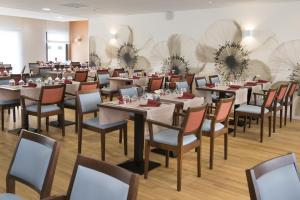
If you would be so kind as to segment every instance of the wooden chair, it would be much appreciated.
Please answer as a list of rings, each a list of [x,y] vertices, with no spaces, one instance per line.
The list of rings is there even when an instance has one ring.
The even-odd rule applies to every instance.
[[[274,99],[273,108],[273,133],[275,133],[276,125],[277,111],[280,111],[280,128],[282,128],[282,120],[283,116],[284,102],[285,98],[288,88],[288,84],[284,84],[280,86],[277,92],[277,94]]]
[[[298,83],[296,82],[291,82],[291,83],[286,96],[284,102],[285,112],[284,125],[286,125],[287,119],[288,107],[290,108],[289,112],[290,116],[290,122],[292,121],[293,107],[293,105],[294,95],[297,90]]]
[[[76,95],[72,94],[65,93],[71,96],[70,97],[70,98],[65,99],[64,102],[64,108],[66,108],[74,110],[75,114],[75,131],[77,134],[78,130],[78,113],[77,108]],[[78,92],[79,91],[93,91],[97,89],[98,87],[98,82],[81,82],[79,86]],[[97,112],[96,113],[97,115]]]
[[[114,69],[112,76],[113,77],[118,77],[120,73],[125,73],[125,69],[124,68],[120,68],[118,69]]]
[[[250,169],[247,169],[246,172],[247,179],[250,197],[251,200],[296,200],[300,199],[300,175],[295,156],[293,153],[289,154],[272,159],[259,164]]]
[[[262,106],[250,105],[244,105],[240,107],[235,110],[235,121],[234,132],[234,136],[235,138],[236,134],[237,125],[239,117],[244,117],[244,122],[245,120],[244,127],[244,131],[245,133],[246,125],[246,120],[249,116],[250,120],[253,118],[260,118],[261,123],[260,132],[260,140],[261,144],[263,142],[264,132],[264,118],[268,116],[269,122],[269,137],[271,137],[271,133],[272,113],[272,108],[274,100],[276,94],[276,90],[274,89],[270,89],[267,94],[268,95],[260,94],[254,94],[256,95],[260,95],[265,97]]]
[[[186,92],[191,92],[190,86],[189,85],[187,81],[179,81],[181,82],[176,82],[176,89],[180,91],[182,90],[186,90]]]
[[[233,97],[231,98],[225,99],[221,99],[219,103],[217,105],[215,114],[213,116],[209,116],[209,119],[205,119],[205,120],[202,127],[202,135],[210,138],[210,158],[209,169],[213,169],[214,152],[215,140],[218,137],[224,135],[224,159],[227,160],[228,154],[228,137],[229,119],[229,115],[231,111],[235,99]]]
[[[188,151],[196,149],[197,155],[197,176],[200,177],[201,175],[201,141],[202,143],[201,135],[201,131],[202,125],[205,117],[206,109],[206,105],[201,107],[189,108],[186,115],[181,127],[173,126],[156,121],[151,120],[147,120],[149,129],[149,135],[146,139],[145,150],[145,169],[144,176],[145,180],[148,176],[149,158],[150,151],[150,147],[154,147],[166,150],[166,168],[169,164],[169,151],[175,152],[177,155],[177,190],[180,191],[181,190],[182,168],[182,159],[183,153],[187,153]],[[167,129],[157,133],[153,134],[153,125],[155,125],[167,128]]]
[[[110,123],[102,124],[100,122],[98,117],[96,117],[83,121],[83,115],[91,113],[94,113],[98,111],[98,105],[102,102],[101,97],[101,96],[98,90],[94,91],[88,91],[78,92],[77,99],[77,107],[79,118],[79,122],[78,145],[78,153],[81,153],[82,145],[82,129],[87,129],[101,134],[101,158],[104,162],[105,158],[105,137],[107,133],[110,133],[114,131],[119,130],[119,131],[121,135],[123,131],[124,141],[124,154],[127,155],[127,121],[125,120]]]
[[[179,75],[171,75],[168,85],[169,89],[176,89],[176,82],[177,82],[181,81],[182,77]]]
[[[220,83],[220,79],[218,75],[211,75],[210,77],[209,75],[209,80],[211,84],[213,84]]]
[[[132,200],[136,200],[138,191],[138,175],[132,173],[124,169],[114,165],[104,162],[85,157],[81,155],[78,155],[75,164],[71,178],[68,190],[66,195],[60,195],[49,197],[42,200],[65,200],[74,199],[81,200],[85,199],[92,200],[117,200],[121,199]]]
[[[38,193],[39,193],[40,199],[45,198],[50,196],[51,190],[57,162],[59,151],[60,145],[54,140],[50,138],[24,130],[22,130],[11,162],[8,171],[6,178],[6,193],[0,195],[0,200],[18,200],[23,199],[15,194],[15,182],[17,181],[29,187]]]
[[[75,72],[75,76],[74,81],[81,82],[86,82],[88,77],[88,71],[86,70],[84,71],[77,71]]]
[[[161,89],[163,85],[164,77],[153,77],[149,79],[148,88],[148,92],[155,92],[153,91],[157,90]]]
[[[195,73],[190,73],[192,74],[187,73],[185,76],[185,80],[186,80],[188,84],[190,89],[188,89],[192,92],[193,87],[193,83],[195,75]]]
[[[39,100],[33,99],[29,97],[21,95],[21,101],[24,114],[24,116],[33,115],[33,116],[37,116],[37,125],[38,123],[37,132],[40,133],[41,131],[41,119],[42,117],[46,117],[46,131],[49,131],[49,117],[55,115],[57,115],[59,119],[62,131],[62,135],[65,136],[64,115],[64,107],[63,105],[65,93],[65,84],[60,84],[62,85],[44,86],[41,89]],[[25,100],[29,100],[34,102],[35,104],[31,105],[27,105],[25,104]]]
[[[107,87],[109,87],[109,81],[110,75],[108,71],[99,71],[98,69],[97,73],[97,77],[96,77],[98,81],[100,88]]]

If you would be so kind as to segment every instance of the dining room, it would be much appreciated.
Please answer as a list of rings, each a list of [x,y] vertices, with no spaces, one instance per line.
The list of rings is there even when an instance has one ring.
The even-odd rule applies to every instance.
[[[0,200],[40,199],[45,200],[136,200],[175,200],[180,199],[199,200],[300,200],[299,146],[300,138],[300,29],[296,21],[299,16],[300,0],[287,0],[240,1],[234,0],[165,0],[87,1],[0,0]]]

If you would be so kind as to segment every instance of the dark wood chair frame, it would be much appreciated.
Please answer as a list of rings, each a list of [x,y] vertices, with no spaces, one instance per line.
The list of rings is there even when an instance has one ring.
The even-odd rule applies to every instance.
[[[92,111],[88,112],[82,112],[81,104],[79,96],[81,94],[86,94],[92,92],[98,92],[100,91],[97,90],[93,91],[84,91],[78,92],[77,99],[77,108],[79,121],[78,122],[79,131],[78,132],[78,153],[82,153],[82,129],[85,129],[99,133],[100,133],[101,137],[101,160],[105,162],[105,138],[106,134],[114,131],[119,130],[119,135],[123,135],[124,143],[124,153],[127,157],[127,151],[128,153],[127,146],[127,124],[123,125],[116,126],[104,129],[96,128],[95,127],[83,124],[83,115],[98,112],[98,108]],[[98,94],[101,95],[100,93]]]
[[[183,145],[183,138],[185,134],[184,130],[187,124],[188,117],[191,112],[196,112],[200,111],[205,110],[206,113],[207,106],[200,106],[202,107],[189,108],[184,119],[181,127],[169,125],[167,124],[152,120],[147,120],[149,131],[150,140],[146,140],[145,145],[145,165],[144,178],[147,179],[148,177],[149,162],[150,150],[151,147],[154,147],[165,150],[165,165],[168,169],[169,165],[169,152],[175,152],[177,156],[177,191],[181,191],[182,169],[182,158],[183,154],[188,152],[193,149],[195,149],[197,153],[197,176],[200,177],[201,175],[201,159],[202,135],[201,131],[202,127],[205,117],[203,119],[200,125],[197,130],[189,134],[196,134],[197,140],[187,145]],[[174,146],[157,142],[154,141],[153,130],[153,125],[157,125],[163,127],[179,131],[178,138],[178,146]]]
[[[71,178],[67,193],[66,195],[58,195],[42,199],[45,200],[69,200],[70,198],[74,183],[77,171],[79,166],[84,166],[84,167],[92,169],[113,177],[129,185],[129,189],[128,193],[127,200],[136,200],[137,198],[139,179],[138,175],[130,172],[124,169],[114,165],[104,162],[85,157],[81,155],[78,155],[75,164]]]
[[[164,80],[164,77],[153,77],[149,78],[148,88],[147,86],[148,93],[149,92],[153,92],[155,91],[151,89],[152,87],[151,88],[152,84],[152,81],[155,80],[161,80],[161,84],[159,89],[162,89]]]
[[[271,159],[272,160],[265,161],[257,165],[250,169],[246,169],[246,174],[248,185],[249,192],[251,200],[263,200],[260,195],[259,188],[257,183],[257,179],[265,174],[282,167],[290,165],[294,165],[296,171],[298,176],[299,181],[300,181],[300,177],[299,168],[298,169],[296,158],[294,153],[291,153],[286,155]]]
[[[285,109],[284,124],[285,126],[287,122],[287,118],[288,108],[289,106],[289,112],[290,116],[289,117],[291,123],[292,120],[293,108],[294,94],[297,90],[296,88],[294,91],[290,91],[294,88],[292,88],[293,84],[297,85],[300,84],[296,82],[292,82],[291,81],[290,86],[286,95],[284,103],[283,102]],[[296,87],[297,89],[297,86]]]
[[[218,75],[210,75],[209,78],[209,82],[212,83],[212,79],[216,77],[220,78],[219,77]]]
[[[53,181],[57,162],[59,153],[60,145],[58,142],[52,139],[39,134],[34,133],[23,129],[20,134],[18,142],[10,164],[6,178],[6,192],[15,194],[15,182],[17,181],[26,185],[34,190],[39,193],[40,197],[40,199],[45,198],[50,196]],[[31,141],[36,142],[49,147],[53,149],[47,170],[43,185],[41,190],[40,190],[31,184],[27,182],[27,181],[15,176],[9,174],[13,165],[19,145],[22,139],[26,139]]]
[[[215,114],[213,115],[208,115],[208,117],[211,121],[211,123],[210,132],[208,132],[202,131],[202,135],[210,138],[210,155],[209,168],[212,169],[213,169],[214,154],[215,140],[218,137],[224,135],[224,160],[227,160],[228,158],[228,142],[229,116],[233,106],[235,99],[236,98],[233,97],[225,99],[220,99],[220,102],[217,104]],[[229,112],[226,118],[221,120],[217,120],[216,117],[220,111],[221,105],[223,103],[229,103],[227,102],[232,102]],[[225,127],[218,131],[215,131],[216,122],[217,123],[222,123],[224,126]]]
[[[82,82],[86,82],[88,78],[88,71],[86,70],[82,71],[76,71],[75,74],[74,81]],[[79,74],[85,74],[85,79],[81,81],[77,80],[78,73]]]
[[[185,77],[186,80],[190,88],[190,92],[192,92],[194,79],[195,77],[195,73],[187,73]]]
[[[46,130],[48,133],[49,129],[49,117],[55,115],[57,115],[60,122],[61,127],[62,131],[62,136],[65,136],[65,128],[64,123],[63,123],[65,118],[64,115],[64,104],[65,88],[65,84],[60,84],[62,85],[44,86],[41,89],[39,100],[34,99],[27,96],[25,96],[21,95],[21,103],[23,110],[23,116],[25,116],[32,115],[37,117],[37,122],[38,126],[37,129],[37,133],[41,133],[41,119],[42,117],[46,117]],[[63,94],[61,100],[58,101],[50,104],[41,103],[42,97],[43,97],[44,89],[50,89],[61,88],[59,87],[63,87]],[[52,104],[57,104],[60,108],[60,110],[45,113],[41,113],[41,107],[47,105],[54,105]],[[26,107],[25,100],[35,101],[33,102],[37,103],[37,112],[26,111]]]
[[[272,124],[272,108],[274,101],[275,97],[274,96],[273,101],[269,107],[267,107],[265,106],[266,102],[271,92],[276,92],[276,89],[270,89],[267,93],[267,94],[254,93],[255,97],[254,95],[255,100],[258,95],[263,96],[265,100],[262,106],[261,107],[261,112],[258,114],[254,113],[250,113],[246,112],[235,111],[235,118],[234,133],[234,137],[236,137],[236,133],[238,121],[239,117],[244,117],[244,122],[245,120],[244,127],[244,133],[246,129],[246,119],[249,118],[250,118],[250,122],[252,118],[256,118],[259,119],[260,117],[260,140],[261,144],[263,142],[264,134],[264,118],[267,117],[268,117],[269,123],[269,137],[271,137],[272,132],[271,128]],[[265,109],[268,109],[269,111],[270,112],[265,113]]]

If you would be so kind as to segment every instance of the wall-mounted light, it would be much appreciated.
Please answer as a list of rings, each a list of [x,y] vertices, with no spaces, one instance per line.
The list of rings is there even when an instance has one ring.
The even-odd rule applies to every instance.
[[[253,29],[246,29],[244,32],[245,37],[250,38],[254,37],[253,36]]]
[[[112,31],[111,29],[110,34],[111,32],[111,38],[109,42],[112,44],[117,44],[116,33],[116,31]]]
[[[81,36],[77,36],[74,40],[75,43],[80,43],[82,40]]]

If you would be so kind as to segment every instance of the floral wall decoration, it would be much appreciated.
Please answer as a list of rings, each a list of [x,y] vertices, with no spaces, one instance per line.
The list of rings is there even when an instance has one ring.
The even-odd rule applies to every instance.
[[[207,70],[210,71],[216,71],[221,76],[224,81],[230,81],[238,79],[236,78],[246,79],[261,74],[261,78],[268,80],[272,79],[271,69],[262,61],[253,58],[252,55],[268,46],[277,44],[275,39],[275,35],[267,32],[257,31],[258,35],[255,36],[256,44],[250,47],[246,42],[243,33],[241,25],[234,20],[228,20],[224,19],[216,22],[210,26],[208,28],[201,38],[196,48],[196,54],[197,60],[203,64],[204,68],[211,66],[215,66],[215,70]],[[207,65],[212,64],[214,65]]]
[[[162,65],[161,70],[163,73],[172,72],[182,75],[188,72],[193,73],[197,73],[201,71],[201,68],[197,64],[195,59],[194,52],[196,41],[191,38],[184,35],[178,34],[174,34],[169,37],[167,41],[163,41],[158,43],[153,47],[152,52],[152,58]]]

